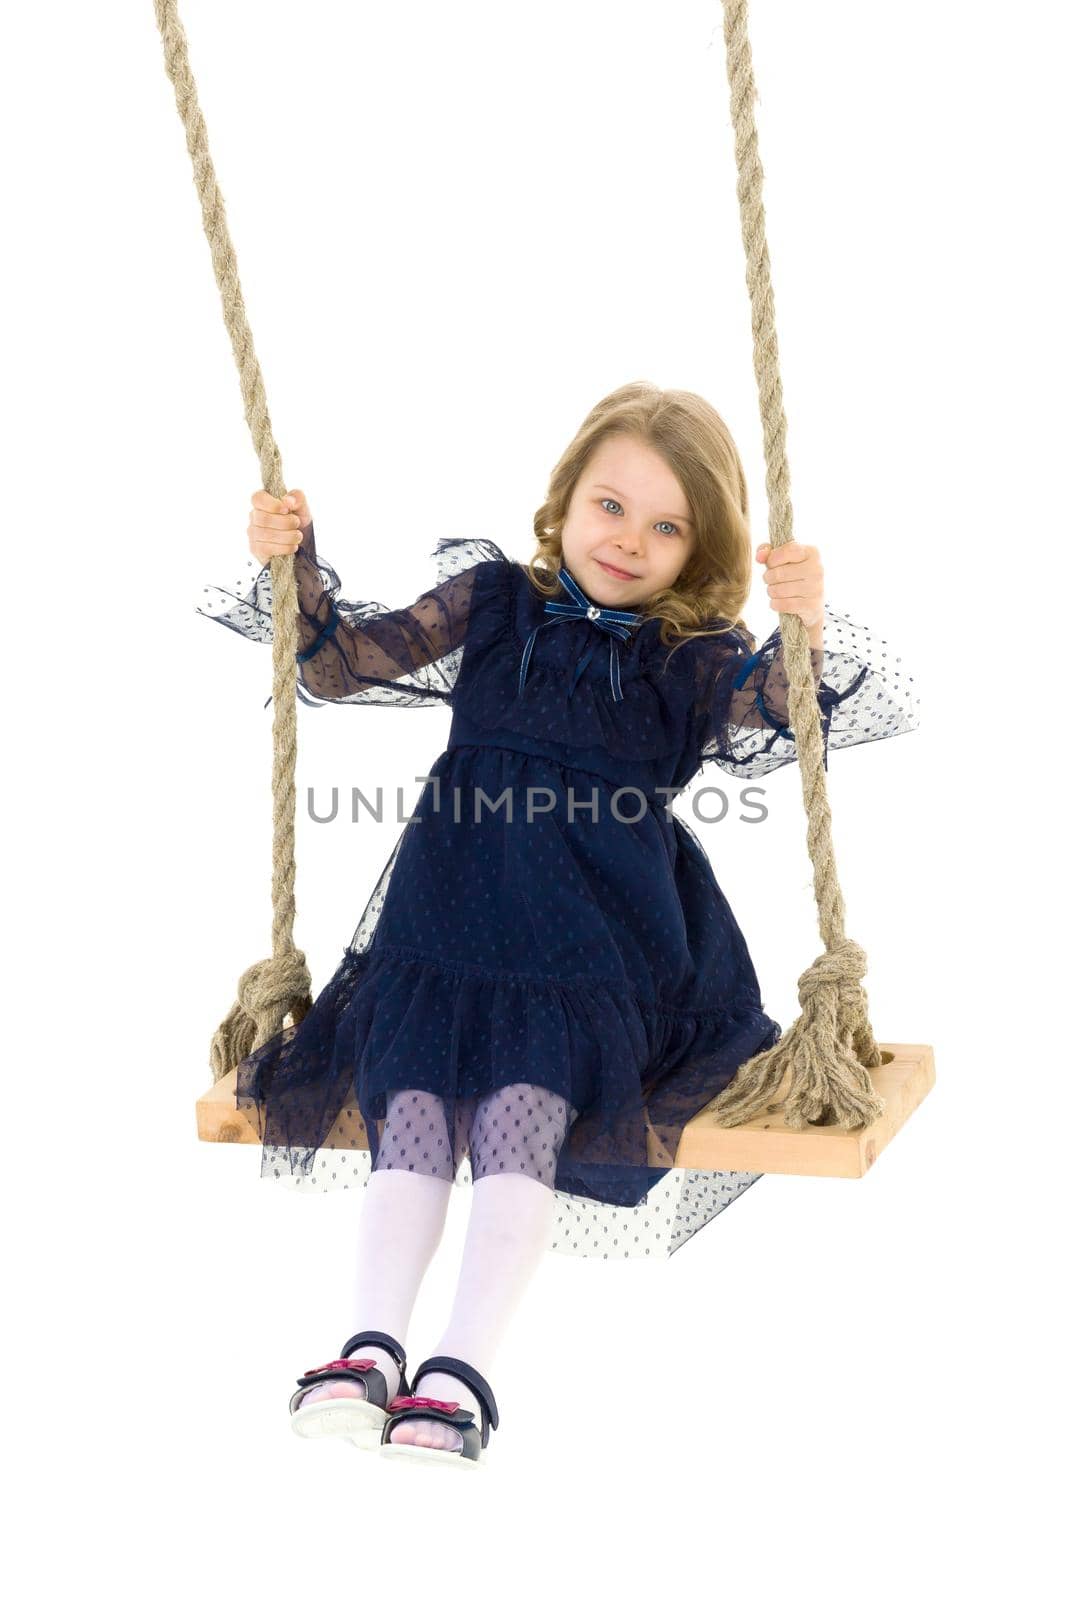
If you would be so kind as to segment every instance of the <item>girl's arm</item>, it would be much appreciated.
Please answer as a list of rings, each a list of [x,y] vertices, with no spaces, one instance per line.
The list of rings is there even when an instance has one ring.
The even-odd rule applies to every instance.
[[[293,558],[298,607],[298,691],[307,703],[397,704],[411,706],[448,702],[456,680],[471,607],[476,571],[487,559],[507,563],[508,559],[491,540],[479,539],[441,539],[435,552],[441,581],[404,608],[390,609],[374,601],[351,601],[342,596],[339,575],[316,551],[314,524],[309,522]],[[210,585],[198,612],[259,643],[273,639],[270,563],[259,569],[248,592],[241,597]]]
[[[706,647],[698,658],[697,712],[702,763],[709,761],[742,777],[763,776],[796,757],[795,735],[789,727],[788,685],[779,627],[757,649],[749,632],[739,625],[726,634],[700,642]],[[823,731],[824,765],[830,750],[913,731],[918,725],[919,702],[913,681],[890,646],[848,615],[824,610],[821,647],[810,650]]]

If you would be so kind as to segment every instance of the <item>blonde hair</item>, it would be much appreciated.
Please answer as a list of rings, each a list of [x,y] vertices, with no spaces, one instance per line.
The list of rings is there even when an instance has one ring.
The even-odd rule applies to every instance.
[[[650,617],[661,619],[660,639],[674,649],[690,638],[725,633],[736,627],[751,586],[752,558],[747,486],[737,447],[721,416],[698,394],[683,389],[661,389],[650,382],[636,381],[619,387],[594,406],[552,470],[546,498],[533,517],[537,550],[524,569],[535,589],[547,598],[561,594],[562,530],[575,486],[597,446],[607,437],[627,434],[653,447],[667,462],[685,493],[695,525],[694,549],[674,584],[656,592],[639,608]],[[704,627],[708,621],[722,621],[721,627]]]

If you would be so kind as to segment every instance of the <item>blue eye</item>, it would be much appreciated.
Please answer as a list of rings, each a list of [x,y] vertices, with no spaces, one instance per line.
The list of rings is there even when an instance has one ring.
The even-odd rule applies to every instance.
[[[659,526],[664,526],[672,530],[674,535],[680,535],[681,530],[671,521],[665,519]],[[601,506],[617,506],[621,512],[621,506],[618,506],[618,502],[609,498],[600,500]]]

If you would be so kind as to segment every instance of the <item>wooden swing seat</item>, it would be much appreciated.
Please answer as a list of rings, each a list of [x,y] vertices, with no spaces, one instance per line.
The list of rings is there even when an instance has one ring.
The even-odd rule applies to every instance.
[[[867,1128],[848,1129],[837,1126],[786,1127],[781,1111],[764,1112],[734,1129],[716,1126],[712,1110],[703,1110],[687,1124],[679,1144],[675,1166],[704,1171],[730,1171],[799,1176],[862,1177],[932,1088],[935,1078],[932,1046],[921,1044],[880,1044],[881,1064],[869,1073],[874,1089],[887,1102],[885,1112]],[[236,1069],[231,1070],[196,1101],[197,1133],[201,1141],[258,1145],[258,1134],[236,1106]],[[364,1129],[360,1148],[367,1148]]]

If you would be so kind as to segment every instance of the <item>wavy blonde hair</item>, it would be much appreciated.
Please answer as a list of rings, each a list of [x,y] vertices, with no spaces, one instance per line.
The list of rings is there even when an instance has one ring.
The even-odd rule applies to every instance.
[[[672,585],[654,593],[639,609],[662,621],[660,640],[674,649],[690,638],[721,634],[740,625],[751,643],[752,638],[739,619],[750,591],[752,567],[747,485],[736,444],[721,417],[701,395],[682,389],[662,389],[647,381],[636,381],[617,388],[594,406],[553,468],[546,498],[533,517],[537,551],[524,568],[535,589],[548,599],[561,593],[562,530],[575,486],[595,449],[607,437],[626,434],[647,443],[665,459],[685,493],[695,525],[695,545],[685,566]],[[708,621],[721,621],[722,626],[704,627]]]

